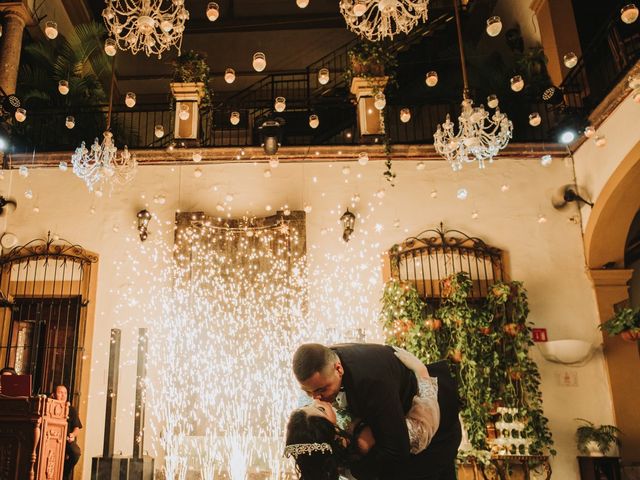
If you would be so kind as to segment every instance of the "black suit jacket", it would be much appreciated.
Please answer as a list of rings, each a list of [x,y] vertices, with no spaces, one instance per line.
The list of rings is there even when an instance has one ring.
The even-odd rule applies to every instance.
[[[396,478],[421,478],[421,472],[426,468],[432,468],[435,461],[447,463],[454,458],[460,441],[460,425],[458,419],[459,405],[455,383],[449,371],[447,361],[427,365],[430,375],[438,377],[438,397],[441,413],[440,426],[429,447],[418,455],[411,455],[405,416],[411,407],[413,398],[417,391],[417,383],[414,373],[403,365],[394,354],[394,350],[388,346],[369,344],[344,344],[331,347],[339,356],[344,369],[342,383],[351,413],[370,425],[376,440],[376,446],[361,460],[352,466],[352,472],[357,479]]]

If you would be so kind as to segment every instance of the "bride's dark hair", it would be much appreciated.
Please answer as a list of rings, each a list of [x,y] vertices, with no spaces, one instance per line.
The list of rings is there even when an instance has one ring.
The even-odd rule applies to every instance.
[[[337,434],[335,425],[325,418],[314,415],[309,415],[301,410],[295,410],[288,419],[286,438],[286,445],[313,443],[328,443],[332,449],[332,453],[316,451],[310,454],[302,453],[295,458],[300,480],[338,480],[340,467],[344,466],[345,450]]]

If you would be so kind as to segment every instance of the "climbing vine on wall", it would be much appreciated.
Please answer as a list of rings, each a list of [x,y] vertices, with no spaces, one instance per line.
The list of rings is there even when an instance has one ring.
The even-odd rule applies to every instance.
[[[392,279],[385,286],[382,298],[381,320],[384,326],[388,343],[406,348],[427,363],[447,358],[451,361],[458,384],[459,395],[463,403],[461,413],[470,442],[475,450],[490,450],[487,425],[494,420],[497,406],[516,407],[520,418],[526,425],[525,434],[530,441],[529,454],[555,453],[547,419],[543,415],[540,388],[540,376],[537,366],[527,354],[533,343],[527,317],[529,312],[526,291],[521,282],[498,282],[493,285],[483,300],[471,300],[472,282],[468,274],[462,272],[450,276],[442,281],[442,297],[437,308],[431,308],[420,298],[413,284]]]

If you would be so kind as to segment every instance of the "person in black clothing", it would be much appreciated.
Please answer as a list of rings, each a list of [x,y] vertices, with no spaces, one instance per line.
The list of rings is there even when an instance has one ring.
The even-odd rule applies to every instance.
[[[304,344],[296,351],[293,361],[294,374],[303,389],[313,398],[328,402],[334,402],[340,393],[344,392],[342,402],[353,416],[362,419],[370,428],[376,443],[363,458],[349,461],[350,472],[359,480],[455,480],[455,460],[461,437],[461,429],[458,417],[459,405],[455,383],[445,361],[427,365],[429,374],[438,379],[438,402],[440,409],[440,426],[426,449],[415,455],[410,455],[410,442],[405,416],[411,407],[417,388],[416,376],[398,360],[392,347],[369,344],[357,344],[339,345],[329,348],[318,344]],[[315,449],[324,443],[313,440],[309,444],[313,451],[308,455],[323,454]]]
[[[82,426],[76,409],[70,405],[69,409],[67,435],[67,441],[65,451],[65,459],[63,477],[65,479],[69,479],[74,468],[78,462],[81,455],[81,451],[77,443],[77,436]],[[55,386],[53,396],[54,399],[66,402],[68,397],[68,391],[65,385],[60,384]]]

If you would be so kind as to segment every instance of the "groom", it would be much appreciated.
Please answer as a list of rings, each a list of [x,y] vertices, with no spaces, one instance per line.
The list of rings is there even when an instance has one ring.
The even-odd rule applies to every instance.
[[[461,429],[458,417],[459,406],[455,384],[445,361],[427,365],[430,375],[438,378],[438,401],[440,409],[440,425],[428,448],[416,455],[410,455],[409,437],[405,417],[411,407],[413,398],[417,391],[417,381],[414,373],[403,365],[394,354],[392,347],[372,344],[344,344],[328,347],[318,344],[302,344],[293,356],[293,371],[303,390],[312,397],[333,403],[341,390],[346,394],[346,407],[354,418],[360,418],[371,427],[376,442],[374,447],[359,461],[350,467],[352,472],[358,479],[403,480],[456,480],[455,460],[461,437]]]

